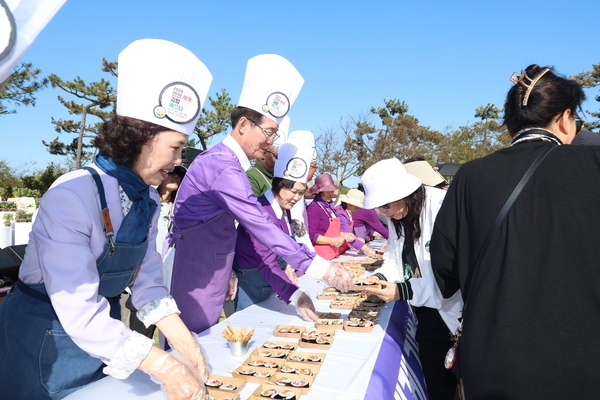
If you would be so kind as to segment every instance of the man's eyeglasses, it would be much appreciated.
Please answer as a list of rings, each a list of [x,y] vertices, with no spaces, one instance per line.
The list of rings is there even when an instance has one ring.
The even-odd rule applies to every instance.
[[[576,131],[575,135],[577,135],[581,132],[584,122],[578,115],[574,114],[574,117],[576,125]]]
[[[268,131],[263,128],[254,121],[248,118],[249,121],[251,122],[260,129],[267,138],[268,139],[272,139],[273,141],[277,140],[280,136],[276,131]]]

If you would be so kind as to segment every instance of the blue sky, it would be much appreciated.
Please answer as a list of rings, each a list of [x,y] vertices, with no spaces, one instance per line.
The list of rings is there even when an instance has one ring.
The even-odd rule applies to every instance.
[[[567,76],[592,69],[592,64],[600,62],[597,19],[600,14],[600,0],[548,1],[351,1],[204,1],[106,0],[102,1],[68,0],[22,58],[42,69],[44,75],[55,73],[67,81],[79,76],[89,82],[109,77],[100,70],[102,57],[116,61],[118,53],[132,41],[143,38],[158,38],[173,41],[191,50],[207,65],[214,77],[209,93],[212,97],[224,87],[235,104],[238,100],[248,59],[262,53],[280,54],[292,62],[304,77],[305,84],[290,112],[291,130],[307,129],[317,133],[338,125],[341,119],[367,113],[371,107],[382,107],[385,100],[397,98],[409,104],[409,113],[417,117],[422,124],[441,131],[473,123],[475,107],[491,103],[501,107],[510,85],[509,76],[533,63],[554,66],[559,73]],[[62,157],[49,155],[41,142],[57,137],[50,118],[69,118],[66,110],[57,100],[58,95],[66,96],[60,89],[47,89],[37,94],[37,107],[18,108],[16,115],[0,116],[0,158],[17,170],[32,165],[41,170],[50,162],[63,162]],[[596,110],[600,107],[593,97],[599,94],[597,89],[590,91],[584,109]],[[61,133],[61,139],[68,142],[73,137]]]

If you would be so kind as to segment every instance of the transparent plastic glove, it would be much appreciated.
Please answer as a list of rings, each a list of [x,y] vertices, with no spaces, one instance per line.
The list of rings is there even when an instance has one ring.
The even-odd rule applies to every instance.
[[[174,346],[170,341],[168,345],[172,348],[171,355],[179,361],[183,363],[197,375],[197,379],[204,383],[207,380],[210,372],[208,366],[208,358],[203,348],[199,342],[197,334],[193,332],[190,332],[191,340]]]
[[[350,274],[346,268],[339,264],[332,263],[328,269],[323,277],[326,283],[334,287],[343,292],[349,291],[352,287],[353,283],[352,278]]]
[[[316,314],[314,305],[308,294],[302,293],[297,300],[295,305],[297,314],[301,316],[304,320],[309,322],[316,321],[318,317]]]
[[[237,277],[234,271],[231,271],[230,279],[229,280],[227,292],[225,298],[226,301],[234,299],[237,293],[237,289],[238,281]]]
[[[387,246],[387,241],[383,243],[380,249],[381,252],[385,252],[385,250]]]
[[[340,236],[346,240],[344,241],[350,242],[354,242],[352,241],[356,240],[356,236],[352,233],[346,232],[342,232],[341,231]]]
[[[340,236],[341,237],[335,237],[331,239],[331,245],[335,247],[340,247],[345,241],[345,239],[344,238]]]
[[[193,373],[182,363],[176,360],[172,355],[167,353],[156,359],[144,372],[148,373],[153,381],[157,383],[161,386],[161,390],[165,395],[168,400],[203,400],[206,394],[206,390],[203,381],[198,381],[197,376]]]
[[[289,265],[287,265],[285,270],[284,271],[286,275],[290,280],[293,283],[299,287],[298,280],[295,270]]]
[[[363,245],[361,249],[361,250],[366,256],[374,258],[375,256],[376,258],[376,251],[367,245]]]

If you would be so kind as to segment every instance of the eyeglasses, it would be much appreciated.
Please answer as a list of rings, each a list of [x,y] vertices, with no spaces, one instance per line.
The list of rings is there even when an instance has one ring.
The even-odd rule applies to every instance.
[[[584,122],[578,115],[574,114],[574,116],[576,127],[576,131],[575,135],[577,135],[581,132]]]
[[[267,138],[268,139],[272,139],[273,141],[277,140],[280,136],[277,132],[268,131],[263,128],[254,121],[248,118],[249,121],[251,122],[260,129]]]

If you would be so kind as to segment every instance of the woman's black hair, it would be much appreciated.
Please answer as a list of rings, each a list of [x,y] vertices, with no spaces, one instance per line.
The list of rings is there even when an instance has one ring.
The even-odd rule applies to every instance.
[[[585,94],[580,84],[573,80],[557,76],[552,67],[540,67],[537,63],[527,67],[522,74],[515,74],[510,78],[514,85],[508,92],[504,107],[504,122],[509,132],[513,135],[526,128],[539,127],[544,128],[549,126],[555,118],[559,117],[568,108],[574,115],[585,99]]]
[[[421,232],[420,218],[422,210],[424,206],[426,194],[424,186],[422,184],[420,187],[408,196],[403,199],[405,202],[408,210],[407,214],[403,219],[399,220],[392,219],[398,237],[402,236],[402,232],[404,229],[405,240],[410,240],[414,242],[420,238]]]
[[[272,193],[278,196],[282,188],[292,189],[295,185],[298,182],[291,180],[287,179],[278,177],[274,177],[272,181]],[[305,189],[303,190],[306,190],[307,185],[304,182]]]

